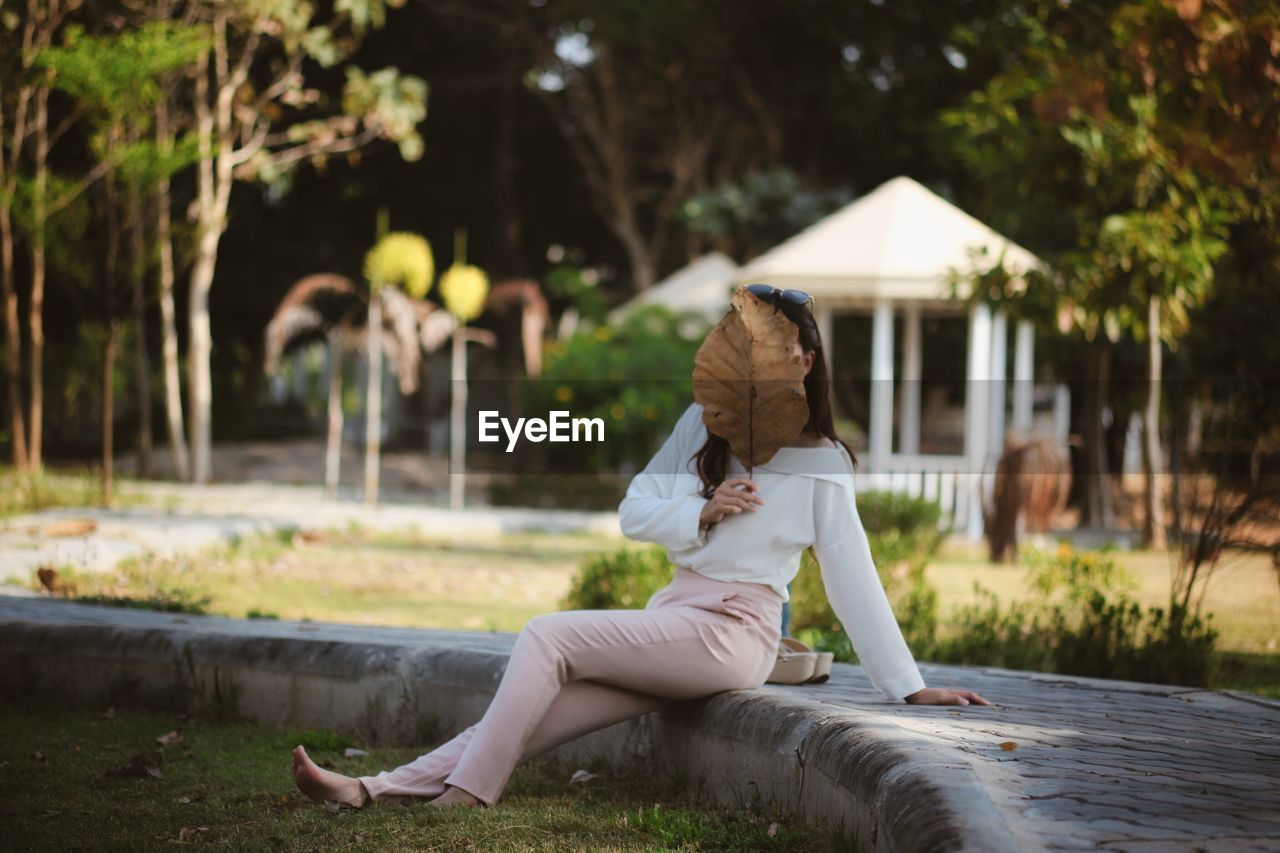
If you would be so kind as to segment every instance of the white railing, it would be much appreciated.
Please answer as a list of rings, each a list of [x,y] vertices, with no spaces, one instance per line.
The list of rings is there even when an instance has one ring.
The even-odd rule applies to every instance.
[[[977,502],[981,474],[972,472],[969,461],[964,456],[918,455],[890,455],[883,470],[868,470],[868,466],[860,464],[855,477],[855,487],[858,491],[875,490],[898,492],[938,502],[941,508],[940,528],[949,528],[957,532],[965,531],[969,524],[971,511],[981,512],[981,508],[972,506]]]

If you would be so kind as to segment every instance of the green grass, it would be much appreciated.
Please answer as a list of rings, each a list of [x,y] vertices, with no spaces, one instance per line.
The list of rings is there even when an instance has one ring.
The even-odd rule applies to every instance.
[[[616,773],[597,768],[599,776],[582,785],[567,781],[574,768],[538,759],[518,769],[500,803],[489,809],[435,809],[420,803],[408,808],[381,803],[363,811],[332,814],[295,792],[288,769],[290,748],[301,739],[314,747],[313,757],[340,772],[362,776],[404,762],[419,753],[414,748],[370,748],[367,757],[343,758],[340,750],[351,741],[328,732],[293,733],[250,724],[186,718],[154,711],[116,710],[108,720],[102,710],[0,704],[0,816],[6,850],[148,851],[187,846],[228,850],[439,850],[516,851],[842,849],[837,839],[778,816],[755,811],[702,808],[651,772]],[[140,753],[160,750],[155,738],[179,730],[183,742],[164,749],[159,777],[107,775]]]
[[[102,481],[100,472],[46,469],[35,472],[22,472],[10,466],[0,465],[0,519],[52,508],[98,506],[102,504]],[[113,506],[130,506],[147,502],[144,494],[127,480],[117,476],[114,480]]]
[[[377,534],[350,530],[317,534],[255,537],[190,558],[131,560],[110,574],[63,572],[62,580],[74,586],[76,598],[119,599],[121,604],[217,614],[242,618],[276,618],[451,629],[518,631],[532,616],[559,609],[578,564],[597,549],[617,547],[616,541],[585,535],[512,534],[481,542],[426,539],[406,534]]]

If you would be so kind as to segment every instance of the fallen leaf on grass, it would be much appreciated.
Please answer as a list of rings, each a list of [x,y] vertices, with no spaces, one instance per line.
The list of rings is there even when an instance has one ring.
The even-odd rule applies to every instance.
[[[367,756],[369,753],[365,750],[349,747],[344,750],[344,757],[349,758]]]
[[[57,810],[50,809],[45,811],[43,815],[44,818],[52,818],[63,814],[65,812]]]
[[[176,731],[172,731],[156,738],[157,743],[162,747],[169,747],[176,746],[182,743],[184,739],[182,734]]]
[[[570,783],[585,783],[597,777],[597,774],[591,773],[583,769],[579,769],[572,774],[570,778]]]
[[[32,758],[37,761],[45,761],[45,755],[41,751],[37,750],[30,754]]]
[[[205,799],[207,795],[203,794],[201,794],[194,796],[182,796],[175,801],[180,804],[187,805],[193,804],[201,801]]]
[[[70,537],[86,535],[95,531],[98,525],[96,521],[91,519],[65,519],[43,525],[40,529],[40,534],[45,537]]]
[[[104,775],[112,777],[162,778],[161,764],[163,763],[163,755],[159,752],[144,752],[136,755],[131,759],[129,764],[108,770]]]
[[[115,707],[110,706],[105,709],[101,715],[101,718],[105,720],[114,720],[116,715]]]
[[[194,841],[201,834],[210,832],[210,827],[206,826],[200,826],[198,827],[182,827],[179,831],[177,838],[178,841],[188,843]]]
[[[1007,752],[1011,752],[1016,750],[1020,747],[1018,743],[1013,741],[1006,741],[999,744],[1000,749]]]
[[[771,823],[767,831],[767,835],[770,837],[775,837],[777,834],[779,829],[779,825],[775,822]]]

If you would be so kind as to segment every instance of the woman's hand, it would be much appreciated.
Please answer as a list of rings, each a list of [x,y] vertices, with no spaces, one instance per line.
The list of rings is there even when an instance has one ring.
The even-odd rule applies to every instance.
[[[942,688],[925,688],[904,698],[908,704],[925,705],[968,705],[973,704],[986,706],[992,704],[975,692],[964,690],[953,690]]]
[[[709,527],[717,523],[727,516],[740,514],[746,512],[754,512],[758,506],[763,505],[764,501],[758,494],[758,484],[747,477],[733,477],[722,482],[704,506],[700,515],[701,526]]]

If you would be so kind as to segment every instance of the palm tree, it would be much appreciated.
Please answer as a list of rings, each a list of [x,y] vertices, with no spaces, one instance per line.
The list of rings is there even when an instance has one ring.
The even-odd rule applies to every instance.
[[[452,334],[456,324],[452,315],[427,301],[411,297],[395,287],[380,287],[377,299],[370,300],[370,292],[344,276],[326,273],[307,276],[293,284],[279,305],[266,329],[266,368],[269,373],[276,373],[285,354],[322,340],[328,346],[329,358],[325,484],[329,495],[336,495],[339,479],[341,440],[344,420],[341,407],[343,354],[375,348],[378,366],[376,383],[371,364],[367,392],[373,423],[366,440],[374,442],[375,463],[372,495],[376,498],[377,438],[380,433],[381,360],[385,357],[393,367],[402,393],[411,394],[418,388],[420,353],[437,351]],[[377,316],[376,334],[369,334],[368,318]],[[366,476],[366,498],[371,494]]]

